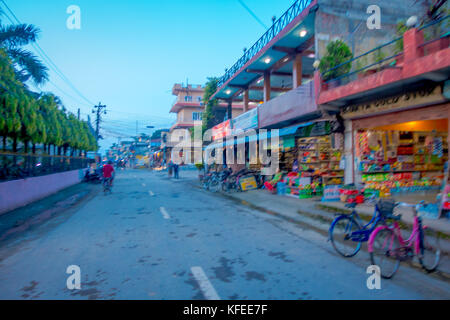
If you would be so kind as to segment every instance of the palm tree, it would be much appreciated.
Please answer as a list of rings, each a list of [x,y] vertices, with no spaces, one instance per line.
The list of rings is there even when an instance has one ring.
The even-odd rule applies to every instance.
[[[32,53],[22,48],[22,47],[35,42],[38,38],[40,32],[39,28],[29,24],[3,25],[0,18],[0,47],[5,49],[6,53],[15,62],[15,69],[18,79],[24,83],[30,79],[37,85],[40,85],[44,83],[48,80],[48,68]],[[0,17],[4,14],[0,9]]]

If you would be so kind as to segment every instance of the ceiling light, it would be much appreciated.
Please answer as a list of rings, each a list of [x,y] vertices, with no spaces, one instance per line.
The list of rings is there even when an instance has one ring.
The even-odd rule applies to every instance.
[[[300,37],[305,37],[307,33],[308,32],[304,29],[300,31]]]
[[[267,64],[269,64],[271,62],[271,58],[265,58],[264,62]]]
[[[312,53],[307,56],[310,58],[315,58],[315,54],[313,53]]]
[[[226,93],[228,96],[231,92],[231,90],[226,90],[225,94]]]

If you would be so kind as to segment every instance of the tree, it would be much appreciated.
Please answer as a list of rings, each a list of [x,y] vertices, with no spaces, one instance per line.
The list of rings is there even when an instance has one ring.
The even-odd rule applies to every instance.
[[[48,68],[32,53],[22,48],[23,47],[36,41],[40,32],[40,29],[30,24],[7,25],[3,25],[0,19],[0,47],[4,49],[9,57],[15,62],[15,70],[19,80],[24,83],[30,79],[36,84],[39,85],[45,83],[48,79]],[[0,9],[0,16],[4,14]]]
[[[218,103],[217,99],[210,99],[217,90],[218,78],[214,77],[208,77],[205,85],[205,89],[203,98],[203,102],[206,107],[202,119],[202,133],[216,125],[220,123],[224,119],[220,119],[219,114],[218,116],[217,109]]]

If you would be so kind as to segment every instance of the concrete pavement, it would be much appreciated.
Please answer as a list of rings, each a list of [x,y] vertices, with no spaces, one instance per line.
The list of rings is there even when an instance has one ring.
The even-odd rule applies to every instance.
[[[366,287],[368,258],[362,253],[353,259],[345,259],[337,255],[326,240],[320,233],[234,201],[192,187],[181,170],[181,181],[169,180],[164,172],[129,170],[119,172],[111,195],[104,196],[100,193],[34,228],[10,236],[0,243],[0,299],[203,299],[207,298],[244,299],[450,299],[450,287],[448,282],[429,277],[417,270],[401,267],[394,280],[382,280],[381,290],[370,290]],[[81,290],[68,290],[66,284],[69,275],[65,271],[70,264],[81,268]]]

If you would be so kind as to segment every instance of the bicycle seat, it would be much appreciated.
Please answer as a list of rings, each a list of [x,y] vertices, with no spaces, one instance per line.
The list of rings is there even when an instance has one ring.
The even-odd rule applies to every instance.
[[[356,208],[357,204],[356,202],[352,203],[347,203],[346,202],[345,207],[350,208]]]

